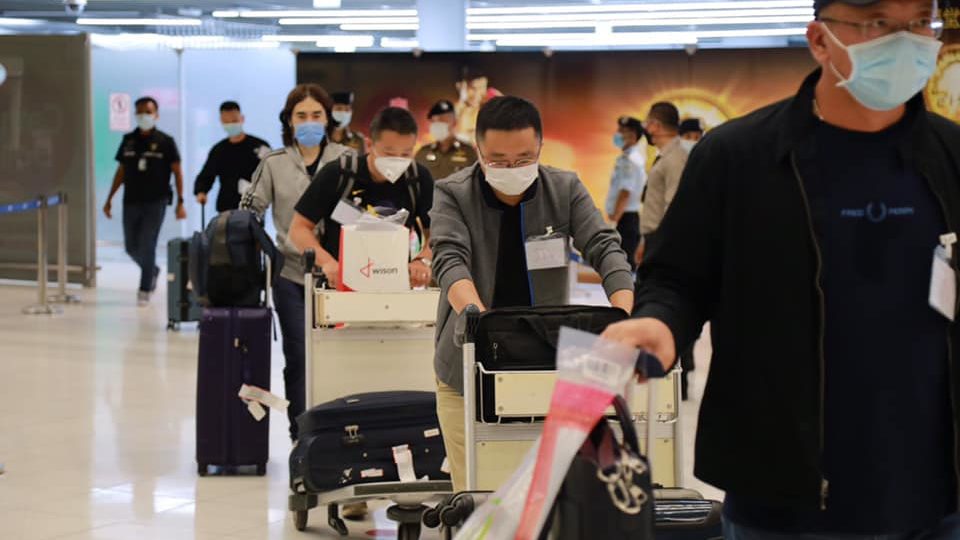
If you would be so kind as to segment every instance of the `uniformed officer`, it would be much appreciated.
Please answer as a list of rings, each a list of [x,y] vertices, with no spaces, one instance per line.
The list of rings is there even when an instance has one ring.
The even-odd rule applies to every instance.
[[[456,129],[457,121],[453,103],[446,100],[440,100],[429,110],[428,117],[430,124],[430,133],[435,142],[422,147],[415,157],[416,161],[426,166],[430,170],[432,177],[438,180],[445,178],[457,172],[474,164],[477,160],[477,153],[471,144],[459,140],[456,136]]]
[[[156,100],[150,97],[142,97],[135,102],[137,129],[125,135],[115,157],[119,164],[103,211],[108,219],[112,219],[112,199],[121,186],[125,185],[123,200],[123,222],[125,250],[141,269],[140,283],[138,293],[138,305],[146,305],[156,286],[160,268],[155,265],[157,241],[168,204],[172,203],[172,192],[170,186],[170,177],[173,172],[177,193],[176,218],[181,221],[187,217],[184,206],[181,160],[175,141],[171,136],[156,129],[158,106]]]
[[[338,92],[330,94],[333,101],[332,117],[336,126],[332,131],[330,138],[334,142],[351,148],[361,155],[366,154],[366,144],[364,135],[359,132],[352,131],[349,127],[352,119],[354,96],[353,92]]]

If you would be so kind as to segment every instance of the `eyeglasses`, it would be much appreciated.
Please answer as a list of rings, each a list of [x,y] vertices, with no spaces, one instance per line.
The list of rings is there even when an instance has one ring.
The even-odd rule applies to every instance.
[[[893,19],[879,18],[861,22],[847,21],[830,18],[820,17],[820,21],[826,23],[840,24],[859,29],[864,40],[871,40],[883,37],[902,31],[907,31],[919,35],[939,38],[943,31],[943,23],[941,19],[929,17],[912,20],[908,22],[903,22]]]
[[[496,169],[520,168],[529,166],[537,163],[538,159],[534,158],[528,158],[512,161],[494,161],[485,163],[487,167]]]

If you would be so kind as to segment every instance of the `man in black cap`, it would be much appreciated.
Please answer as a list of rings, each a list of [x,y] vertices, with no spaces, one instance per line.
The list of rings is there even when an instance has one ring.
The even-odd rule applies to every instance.
[[[681,121],[679,129],[679,135],[681,139],[695,143],[700,141],[704,134],[704,129],[701,120],[698,118],[691,118]]]
[[[810,51],[821,68],[809,76],[794,97],[713,129],[693,150],[675,198],[639,270],[634,319],[608,328],[606,337],[650,351],[671,367],[677,352],[692,343],[705,320],[711,322],[714,355],[699,415],[695,472],[699,478],[725,491],[726,540],[839,539],[960,539],[957,491],[960,469],[960,327],[953,323],[957,313],[957,234],[960,230],[960,126],[925,110],[922,91],[934,71],[940,46],[935,0],[818,0],[807,34]]]
[[[430,122],[430,133],[435,142],[424,146],[415,155],[416,161],[426,166],[430,171],[433,178],[440,180],[474,164],[477,160],[477,154],[472,145],[459,140],[456,136],[456,116],[453,103],[447,100],[439,100],[430,110],[427,115]]]
[[[354,150],[361,155],[366,154],[366,144],[364,135],[359,132],[352,131],[349,127],[352,119],[353,111],[354,94],[351,92],[337,92],[330,95],[334,103],[331,115],[337,126],[333,129],[330,137],[332,141],[346,146]]]

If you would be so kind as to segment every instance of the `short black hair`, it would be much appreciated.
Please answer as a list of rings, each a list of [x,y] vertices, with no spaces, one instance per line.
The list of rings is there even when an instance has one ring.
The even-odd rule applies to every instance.
[[[234,111],[241,112],[241,108],[239,104],[235,101],[225,101],[221,104],[219,109],[221,113],[223,112]]]
[[[621,116],[618,120],[618,126],[621,128],[625,128],[631,131],[633,131],[638,139],[642,138],[645,134],[641,121],[633,117],[627,116]]]
[[[159,111],[159,107],[157,101],[152,97],[148,96],[144,96],[137,99],[134,104],[136,108],[142,105],[145,105],[151,102],[154,106],[155,110]]]
[[[522,98],[511,96],[500,96],[492,99],[482,106],[478,114],[476,122],[476,134],[478,141],[482,139],[488,130],[514,131],[533,128],[538,138],[543,140],[543,131],[540,113],[534,104]]]
[[[680,117],[678,108],[673,104],[669,102],[658,102],[651,107],[648,118],[660,122],[665,127],[674,131],[679,131]]]
[[[418,126],[416,121],[410,112],[406,109],[398,107],[386,107],[378,112],[371,122],[370,129],[372,139],[377,140],[383,131],[392,131],[401,135],[418,135]]]

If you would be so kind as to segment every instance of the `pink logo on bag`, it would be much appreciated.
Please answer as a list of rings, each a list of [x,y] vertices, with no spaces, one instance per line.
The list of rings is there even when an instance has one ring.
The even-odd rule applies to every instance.
[[[368,265],[361,267],[360,272],[362,276],[369,279],[372,274],[373,268],[375,264],[373,260],[368,258]]]

